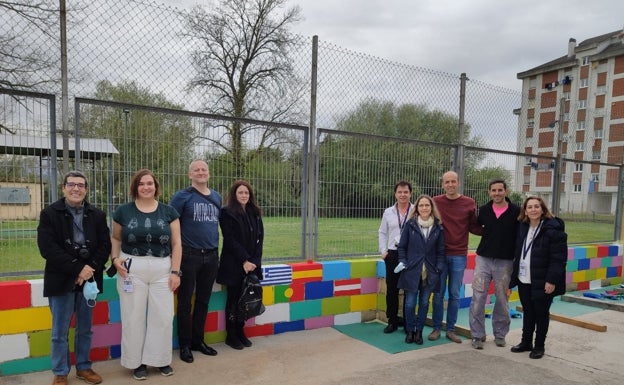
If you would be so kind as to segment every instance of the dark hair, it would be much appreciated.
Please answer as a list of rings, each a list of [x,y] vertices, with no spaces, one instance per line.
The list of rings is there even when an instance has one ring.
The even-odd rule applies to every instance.
[[[524,201],[522,205],[518,219],[521,222],[529,223],[529,219],[526,213],[526,209],[529,200],[537,200],[542,208],[542,214],[541,219],[553,218],[554,216],[550,211],[546,205],[545,201],[541,197],[537,196],[528,196]]]
[[[249,192],[249,200],[247,206],[253,213],[259,216],[262,216],[262,211],[258,205],[257,201],[250,183],[244,180],[240,179],[234,182],[230,187],[228,193],[225,206],[236,211],[243,212],[243,209],[237,199],[236,194],[237,189],[241,186],[245,186]]]
[[[81,171],[73,170],[68,172],[64,175],[63,181],[63,185],[66,185],[69,177],[78,177],[84,179],[85,182],[85,186],[89,185],[86,177]]]
[[[159,197],[161,192],[160,189],[160,185],[157,178],[150,170],[146,169],[139,169],[133,176],[130,184],[129,193],[130,197],[135,201],[138,196],[138,188],[140,181],[142,177],[148,175],[152,177],[154,181],[155,189],[155,195],[154,193],[155,198]]]
[[[401,180],[397,182],[394,187],[394,192],[396,192],[399,187],[403,187],[407,186],[411,194],[412,190],[412,186],[411,183],[405,180]]]
[[[497,184],[499,183],[503,184],[505,190],[507,190],[507,185],[504,179],[500,178],[497,178],[490,180],[488,186],[488,190],[490,190],[493,184]]]

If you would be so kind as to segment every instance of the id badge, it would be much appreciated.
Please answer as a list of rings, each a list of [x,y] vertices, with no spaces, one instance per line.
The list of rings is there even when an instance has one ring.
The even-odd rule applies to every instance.
[[[526,275],[526,269],[527,267],[525,263],[521,263],[519,267],[519,276],[525,277]]]
[[[128,293],[132,293],[134,288],[133,285],[133,283],[132,276],[128,275],[123,279],[123,288],[124,292]]]

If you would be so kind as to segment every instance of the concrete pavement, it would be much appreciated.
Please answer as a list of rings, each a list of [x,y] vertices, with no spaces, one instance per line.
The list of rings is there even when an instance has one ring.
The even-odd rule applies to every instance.
[[[579,320],[607,325],[607,333],[602,333],[558,322],[551,321],[544,359],[530,360],[527,353],[511,353],[509,348],[520,341],[521,330],[512,330],[507,337],[507,346],[503,348],[496,347],[490,335],[483,350],[472,349],[467,339],[461,344],[452,343],[395,354],[389,354],[363,342],[349,337],[331,328],[320,329],[252,338],[254,345],[241,351],[235,351],[222,343],[212,345],[220,353],[214,358],[195,353],[195,363],[187,364],[178,359],[178,350],[174,351],[174,376],[164,378],[155,370],[150,370],[148,380],[141,382],[132,379],[130,371],[121,367],[118,360],[94,363],[94,369],[103,376],[105,385],[138,384],[251,384],[255,385],[302,384],[370,385],[377,384],[519,384],[534,385],[607,384],[612,385],[624,383],[624,313],[611,310],[603,310],[576,317]],[[36,384],[51,384],[53,376],[49,371],[0,378],[1,385]],[[69,384],[85,384],[71,370]],[[384,329],[380,323],[379,334]]]

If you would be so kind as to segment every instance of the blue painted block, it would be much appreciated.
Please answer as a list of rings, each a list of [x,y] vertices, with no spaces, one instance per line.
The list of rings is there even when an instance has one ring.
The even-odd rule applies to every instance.
[[[109,312],[109,323],[117,323],[121,322],[120,307],[120,301],[118,300],[113,300],[108,302]]]
[[[346,279],[350,278],[351,270],[351,263],[347,261],[327,261],[322,263],[323,267],[323,281],[330,281],[340,279]]]
[[[459,308],[468,308],[470,305],[472,297],[467,297],[465,298],[460,298],[459,301]]]
[[[574,250],[574,259],[578,259],[578,260],[587,258],[587,249],[584,247],[575,247]]]
[[[294,331],[298,331],[305,330],[305,324],[304,320],[296,320],[298,321],[274,323],[274,334],[276,334]]]
[[[578,270],[588,270],[590,267],[590,259],[579,259],[578,262]]]
[[[316,281],[314,282],[309,282],[305,284],[305,300],[318,299],[333,297],[333,281]]]
[[[614,266],[612,267],[607,267],[606,270],[606,277],[609,278],[614,277],[618,277],[618,267]]]
[[[609,245],[608,248],[608,256],[618,256],[619,249],[618,245]]]
[[[110,353],[111,359],[121,358],[121,345],[113,345],[111,346],[110,347]]]
[[[378,260],[376,266],[376,273],[378,278],[385,278],[386,276],[385,266],[385,262],[382,260]]]

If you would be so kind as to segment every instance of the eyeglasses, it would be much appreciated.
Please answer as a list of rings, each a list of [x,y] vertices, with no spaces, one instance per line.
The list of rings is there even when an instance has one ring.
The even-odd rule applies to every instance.
[[[76,187],[81,190],[86,188],[86,184],[82,183],[67,182],[65,185],[67,188],[72,189]]]

